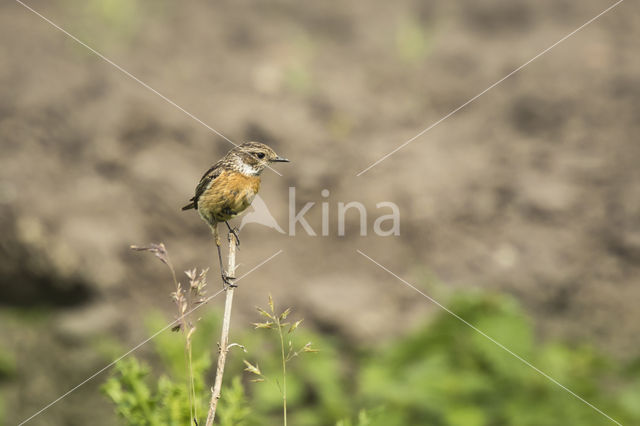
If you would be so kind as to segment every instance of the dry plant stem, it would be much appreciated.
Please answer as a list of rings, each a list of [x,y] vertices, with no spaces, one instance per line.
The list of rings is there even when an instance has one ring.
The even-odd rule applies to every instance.
[[[226,298],[225,305],[222,328],[219,346],[219,353],[217,365],[216,374],[214,385],[212,392],[206,426],[212,426],[215,416],[218,401],[220,397],[224,370],[228,348],[229,331],[232,305],[234,292],[234,287],[229,286],[226,290]],[[234,236],[230,232],[229,237],[229,251],[227,276],[230,278],[235,278],[235,259],[237,242]]]
[[[180,304],[178,304],[179,318],[180,327],[185,337],[185,351],[187,368],[189,376],[189,400],[191,424],[197,417],[195,398],[195,390],[192,365],[192,353],[190,331],[189,332],[188,322],[183,309],[182,311]],[[179,283],[173,266],[167,254],[166,263],[170,270],[172,275],[173,281],[176,287],[176,295],[181,294],[181,288]],[[190,291],[187,291],[187,295],[190,295]],[[187,306],[191,306],[189,302]]]

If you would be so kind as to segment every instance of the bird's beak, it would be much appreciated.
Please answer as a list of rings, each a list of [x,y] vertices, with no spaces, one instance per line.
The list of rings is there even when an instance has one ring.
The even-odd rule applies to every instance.
[[[274,162],[289,162],[291,161],[283,157],[277,156],[276,158],[271,161]]]

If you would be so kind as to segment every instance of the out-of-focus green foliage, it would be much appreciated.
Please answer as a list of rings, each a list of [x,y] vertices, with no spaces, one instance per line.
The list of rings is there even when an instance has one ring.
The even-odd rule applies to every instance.
[[[2,381],[10,379],[15,373],[15,360],[13,356],[7,352],[4,351],[2,347],[0,347],[0,385]],[[4,420],[5,414],[5,408],[2,397],[2,393],[0,391],[0,426],[5,424]]]
[[[319,351],[312,347],[312,342],[308,342],[303,345],[298,345],[297,340],[294,344],[296,333],[300,330],[299,326],[304,321],[301,319],[296,321],[288,318],[291,312],[291,308],[287,308],[280,312],[276,310],[272,296],[269,294],[268,303],[268,308],[264,309],[258,307],[257,309],[262,317],[260,322],[253,323],[255,329],[267,331],[276,337],[276,346],[280,346],[281,366],[281,370],[278,376],[272,376],[263,374],[259,367],[246,360],[243,361],[247,367],[244,370],[254,375],[253,382],[260,383],[268,382],[275,383],[282,398],[283,416],[283,422],[286,426],[288,417],[287,402],[288,398],[287,387],[287,365],[295,359],[304,354],[315,354]]]
[[[184,337],[178,333],[166,333],[158,336],[154,342],[156,351],[166,374],[152,374],[150,367],[134,358],[127,359],[117,363],[114,373],[103,386],[103,390],[116,406],[116,411],[127,425],[153,426],[158,425],[191,425],[189,417],[190,407],[188,387],[188,377],[185,356]],[[206,321],[198,322],[198,330],[193,339],[194,354],[193,367],[194,383],[197,399],[195,403],[197,416],[199,424],[203,424],[207,414],[210,395],[209,386],[204,386],[211,366],[211,348],[206,340],[211,336],[217,335],[218,316],[209,316]],[[219,404],[217,424],[228,426],[250,426],[250,412],[240,379],[236,376],[231,383],[225,382],[225,388]],[[148,322],[149,328],[155,331],[165,322],[155,314]]]
[[[3,351],[0,346],[0,381],[10,377],[15,371],[15,360],[13,356],[7,352]]]
[[[364,362],[358,384],[362,399],[369,406],[383,406],[375,425],[404,425],[411,424],[480,426],[485,425],[599,425],[608,420],[541,374],[545,373],[622,423],[637,423],[640,419],[629,403],[625,405],[623,395],[637,407],[640,402],[640,375],[628,376],[589,347],[563,344],[541,344],[534,341],[532,326],[517,306],[510,300],[495,295],[468,294],[455,297],[449,308],[478,330],[472,329],[450,314],[441,313],[426,327],[390,345]],[[522,361],[531,363],[542,372],[536,371]],[[629,386],[620,388],[620,381],[626,382]],[[504,345],[502,349],[495,342]],[[508,348],[513,355],[503,349]]]
[[[314,76],[312,75],[313,61],[316,53],[314,41],[303,33],[294,34],[292,41],[288,47],[290,55],[284,66],[283,80],[284,86],[289,92],[302,96],[307,95],[313,91],[314,87]]]
[[[221,401],[221,405],[217,414],[218,418],[218,424],[226,426],[247,426],[257,424],[250,416],[251,412],[240,377],[238,376],[233,378],[232,383],[225,388],[225,396]]]
[[[116,49],[129,46],[144,29],[145,19],[149,17],[156,18],[167,14],[171,7],[173,7],[173,2],[165,0],[157,0],[141,6],[140,2],[128,0],[87,0],[80,2],[73,0],[66,0],[61,3],[66,9],[76,17],[70,24],[74,34],[82,40],[98,45],[102,48]],[[88,50],[70,43],[69,47],[80,55],[87,56],[91,54]]]
[[[420,22],[414,19],[403,19],[398,25],[396,31],[396,48],[398,56],[407,63],[417,63],[424,60],[429,54],[433,44],[432,36]]]
[[[103,386],[103,390],[116,405],[118,414],[123,418],[128,425],[189,425],[189,410],[188,389],[186,381],[174,381],[165,376],[152,381],[149,367],[140,363],[137,359],[131,358],[117,364],[115,376],[110,378]],[[196,384],[200,392],[204,389],[200,378]],[[206,406],[200,401],[198,413],[202,413]],[[198,371],[198,378],[202,377],[202,371]]]
[[[426,325],[381,347],[355,351],[345,341],[299,328],[296,338],[298,343],[312,342],[321,352],[301,359],[287,367],[288,404],[290,423],[299,426],[336,424],[340,426],[449,425],[453,426],[607,424],[606,418],[521,361],[530,363],[623,424],[638,424],[640,420],[640,361],[623,367],[589,347],[564,343],[540,343],[534,338],[532,324],[511,299],[491,294],[467,293],[454,296],[448,305],[451,310],[478,330],[473,329],[449,313],[439,312]],[[189,411],[183,343],[179,335],[166,332],[156,343],[157,352],[167,374],[157,379],[135,360],[120,363],[104,388],[128,425],[187,424]],[[265,333],[249,330],[233,333],[232,340],[246,346],[247,354],[232,353],[228,361],[219,412],[221,424],[246,426],[281,423],[282,407],[281,393],[273,383],[247,383],[252,377],[239,378],[243,357],[257,364],[265,376],[277,375],[281,367],[280,347]],[[211,381],[210,360],[216,354],[210,343],[217,340],[218,318],[208,317],[199,323],[194,344],[196,387],[201,399],[198,411],[202,423],[209,392],[203,381]],[[154,329],[163,324],[156,319]],[[523,358],[518,359],[504,348]]]

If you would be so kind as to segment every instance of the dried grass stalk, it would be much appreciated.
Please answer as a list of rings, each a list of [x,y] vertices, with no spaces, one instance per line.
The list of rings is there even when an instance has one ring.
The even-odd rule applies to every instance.
[[[206,426],[212,426],[214,420],[218,402],[221,392],[224,368],[229,347],[228,343],[231,313],[234,291],[234,287],[228,286],[226,292],[226,298],[221,335],[219,345],[219,352],[215,380],[212,392],[206,424]],[[235,260],[237,241],[231,232],[229,235],[229,250],[227,276],[231,279],[235,278]]]

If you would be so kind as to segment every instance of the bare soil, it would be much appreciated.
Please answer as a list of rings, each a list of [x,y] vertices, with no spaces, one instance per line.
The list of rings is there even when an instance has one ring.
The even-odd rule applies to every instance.
[[[418,1],[347,3],[278,1],[265,2],[70,1],[30,1],[31,6],[233,141],[260,140],[293,161],[264,174],[261,195],[278,222],[287,231],[289,187],[295,186],[298,211],[308,200],[317,203],[306,217],[318,234],[321,227],[321,202],[329,202],[330,236],[309,237],[300,226],[295,237],[254,224],[244,227],[239,255],[240,275],[281,249],[283,253],[240,282],[233,327],[243,327],[270,291],[281,304],[290,304],[315,327],[365,343],[378,342],[424,320],[436,307],[355,251],[361,250],[401,277],[438,297],[455,288],[480,288],[510,292],[535,319],[541,337],[590,342],[617,356],[637,355],[640,330],[640,103],[640,7],[626,1],[359,177],[355,175],[607,8],[611,1]],[[212,266],[212,287],[218,287],[215,251],[207,226],[192,212],[180,212],[202,173],[232,145],[18,4],[5,1],[0,7],[0,300],[7,327],[3,345],[16,354],[20,386],[10,386],[8,422],[17,423],[103,365],[95,340],[109,336],[125,347],[146,337],[142,321],[151,309],[172,315],[170,276],[157,259],[129,251],[128,245],[164,241],[178,270]],[[112,424],[111,409],[97,391],[101,377],[30,424]],[[395,202],[401,210],[401,237],[371,236],[379,201]],[[337,202],[361,201],[368,209],[368,237],[360,237],[358,215],[350,212],[344,238],[337,234]]]

